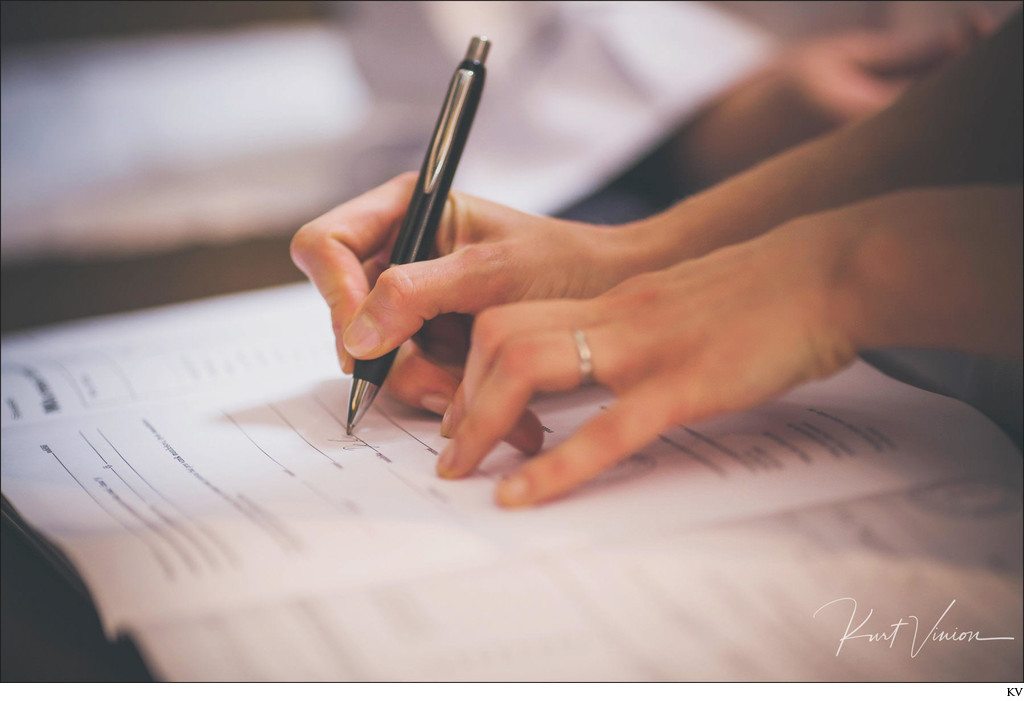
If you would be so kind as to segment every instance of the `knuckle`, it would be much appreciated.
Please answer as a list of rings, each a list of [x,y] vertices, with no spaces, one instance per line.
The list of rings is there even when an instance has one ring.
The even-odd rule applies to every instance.
[[[600,303],[608,313],[634,315],[641,310],[659,302],[665,295],[664,286],[659,284],[650,277],[651,273],[643,273],[625,281],[617,286],[612,294],[605,295],[600,299]]]
[[[399,266],[394,266],[382,272],[377,279],[374,289],[376,301],[383,308],[388,311],[397,311],[406,308],[414,299],[414,285],[412,280],[406,272]]]
[[[336,300],[325,299],[330,307],[330,313],[332,330],[337,334],[342,334],[347,327],[351,319],[350,315],[343,310]]]
[[[515,342],[506,344],[495,362],[495,369],[502,374],[513,378],[528,379],[537,365],[535,361],[536,350],[532,343],[526,342]]]
[[[478,314],[474,320],[471,343],[473,347],[486,351],[493,351],[501,345],[505,335],[502,311],[497,308],[490,308]]]
[[[498,261],[499,255],[494,246],[482,245],[469,245],[459,250],[458,254],[462,260],[461,262],[470,270],[484,270],[491,271],[501,266],[495,265]]]
[[[523,265],[515,260],[515,256],[522,253],[505,242],[503,243],[477,243],[462,248],[456,253],[462,258],[460,262],[464,270],[472,271],[474,278],[487,287],[489,298],[503,302],[509,302],[523,297],[521,287],[514,283],[515,278],[524,276],[516,274]]]
[[[594,373],[601,383],[618,395],[645,378],[658,371],[660,367],[660,360],[647,353],[621,353],[606,345],[595,359]]]
[[[626,301],[629,306],[634,309],[642,309],[658,303],[664,298],[666,294],[664,286],[656,284],[640,284],[628,295]],[[648,281],[640,281],[645,283]]]
[[[323,237],[319,229],[313,221],[302,226],[293,237],[290,243],[290,254],[292,259],[296,264],[300,264],[306,260],[309,256],[314,254],[321,244]]]
[[[617,454],[624,452],[632,447],[630,437],[633,432],[624,420],[607,421],[602,428],[602,438],[606,449]]]
[[[500,407],[491,406],[467,412],[460,427],[460,432],[465,432],[461,435],[467,435],[482,438],[484,442],[500,439],[504,433],[503,428],[507,415]]]
[[[556,451],[547,455],[542,470],[541,480],[546,486],[548,491],[558,491],[578,482],[580,477],[576,463],[563,453]]]
[[[701,402],[697,393],[690,394],[685,392],[680,392],[671,405],[665,410],[662,422],[665,426],[677,425],[685,423],[691,420],[698,412]]]

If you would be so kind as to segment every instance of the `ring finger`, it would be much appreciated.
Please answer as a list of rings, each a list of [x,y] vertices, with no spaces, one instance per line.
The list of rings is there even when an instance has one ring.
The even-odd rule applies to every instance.
[[[502,345],[482,376],[475,397],[465,399],[466,409],[461,421],[454,429],[453,441],[439,459],[438,472],[447,477],[457,477],[470,473],[499,441],[513,429],[535,393],[541,391],[565,391],[579,386],[582,380],[577,347],[572,335],[564,329],[541,330],[509,340]]]
[[[470,407],[484,377],[496,363],[499,355],[513,339],[521,339],[549,331],[559,331],[564,334],[567,328],[587,328],[597,316],[590,301],[568,300],[518,303],[488,310],[479,316],[474,325],[471,348],[463,380],[465,405]],[[570,351],[576,344],[570,343]],[[571,332],[567,337],[572,341]]]

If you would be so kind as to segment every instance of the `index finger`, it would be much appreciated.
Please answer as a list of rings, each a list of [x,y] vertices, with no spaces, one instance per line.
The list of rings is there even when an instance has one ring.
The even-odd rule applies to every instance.
[[[505,507],[519,507],[537,504],[562,495],[590,480],[649,443],[666,427],[681,420],[672,409],[679,400],[672,388],[656,381],[640,386],[622,396],[606,410],[596,415],[560,446],[528,462],[498,485],[494,496],[498,504]]]
[[[292,239],[290,251],[293,262],[311,280],[330,308],[339,357],[343,364],[347,364],[348,356],[340,339],[340,335],[369,291],[369,283],[361,263],[389,249],[409,203],[416,180],[416,173],[406,173],[358,197],[335,208],[303,226]]]

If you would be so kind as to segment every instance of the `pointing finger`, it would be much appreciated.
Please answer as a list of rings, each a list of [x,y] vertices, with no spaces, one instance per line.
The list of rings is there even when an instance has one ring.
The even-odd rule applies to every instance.
[[[330,307],[333,328],[338,339],[369,291],[369,283],[361,264],[386,248],[396,235],[398,225],[406,209],[415,181],[414,176],[408,174],[394,179],[367,193],[332,210],[302,227],[292,239],[290,250],[293,261],[311,280]],[[343,344],[339,342],[337,346],[343,366],[349,363]]]
[[[450,477],[462,476],[473,471],[498,442],[515,428],[535,392],[565,390],[578,386],[581,379],[571,336],[561,331],[539,333],[508,342],[499,353],[491,370],[484,378],[475,397],[467,402],[465,415],[456,429],[453,440],[439,460],[438,473]]]
[[[658,433],[673,422],[673,403],[679,400],[659,384],[649,383],[632,391],[584,425],[562,445],[532,460],[499,484],[495,496],[499,505],[507,507],[520,507],[543,502],[564,494],[607,470],[657,437]]]

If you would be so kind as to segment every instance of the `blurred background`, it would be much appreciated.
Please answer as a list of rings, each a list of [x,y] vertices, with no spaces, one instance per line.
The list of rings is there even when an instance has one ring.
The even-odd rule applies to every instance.
[[[420,164],[449,76],[473,34],[486,34],[493,40],[484,99],[455,186],[529,211],[562,214],[641,162],[672,129],[789,42],[855,27],[937,26],[973,3],[889,2],[628,2],[3,2],[2,7],[2,226],[3,330],[300,279],[287,256],[287,241],[298,227],[330,207]],[[622,219],[665,204],[626,203],[611,199]],[[979,3],[1002,17],[1018,4]]]

